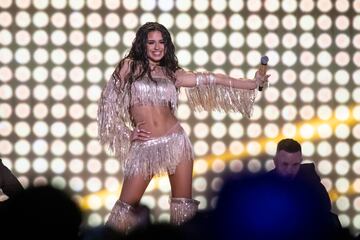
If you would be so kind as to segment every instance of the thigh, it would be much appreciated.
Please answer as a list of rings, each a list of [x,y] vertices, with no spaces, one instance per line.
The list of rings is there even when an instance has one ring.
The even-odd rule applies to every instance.
[[[169,180],[171,185],[172,197],[177,198],[192,198],[192,179],[193,161],[191,160],[184,160],[180,162],[180,163],[177,167],[175,173],[171,175],[169,175]]]
[[[143,176],[134,176],[130,177],[125,177],[124,179],[122,188],[120,196],[120,200],[133,206],[137,206],[141,199],[141,198],[145,191],[151,179],[146,179],[145,180]]]

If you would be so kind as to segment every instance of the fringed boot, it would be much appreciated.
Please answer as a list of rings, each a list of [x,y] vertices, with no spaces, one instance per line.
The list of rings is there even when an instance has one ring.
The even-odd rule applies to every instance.
[[[106,223],[106,225],[118,231],[122,232],[126,234],[127,233],[134,228],[137,224],[137,218],[134,212],[134,208],[130,205],[126,203],[119,200],[117,200],[114,206],[111,211],[110,215]]]
[[[183,198],[171,198],[170,201],[170,223],[171,223],[178,226],[191,219],[196,213],[198,209],[199,201],[193,199]]]

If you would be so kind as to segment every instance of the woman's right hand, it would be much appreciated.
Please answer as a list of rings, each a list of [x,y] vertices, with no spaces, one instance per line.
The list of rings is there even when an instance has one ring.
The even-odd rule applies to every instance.
[[[255,74],[254,80],[255,80],[257,88],[266,86],[268,83],[268,79],[271,75],[270,74],[264,75],[262,76],[259,72],[258,70]]]
[[[136,126],[132,132],[131,137],[131,141],[135,141],[137,140],[142,141],[146,141],[151,139],[150,135],[151,133],[140,127],[146,123],[142,121],[142,122],[137,123]]]

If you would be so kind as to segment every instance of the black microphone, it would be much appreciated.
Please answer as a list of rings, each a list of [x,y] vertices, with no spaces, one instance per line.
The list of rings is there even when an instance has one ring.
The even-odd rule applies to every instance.
[[[267,71],[267,64],[269,60],[269,59],[266,55],[261,57],[261,65],[260,65],[258,70],[258,74],[260,74],[260,76],[265,76]],[[259,85],[258,90],[261,91],[262,91],[263,88],[264,87]]]

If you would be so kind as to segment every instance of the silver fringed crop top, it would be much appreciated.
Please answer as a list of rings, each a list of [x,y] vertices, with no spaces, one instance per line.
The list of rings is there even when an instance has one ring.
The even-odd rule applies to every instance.
[[[173,111],[176,109],[178,96],[176,88],[173,82],[166,78],[154,77],[154,82],[148,78],[144,78],[136,81],[132,83],[131,90],[131,95],[130,106],[139,105],[145,105],[166,106],[170,106]]]
[[[120,81],[117,72],[111,78],[102,91],[98,107],[98,129],[100,141],[104,145],[124,163],[131,145],[130,137],[134,128],[129,107],[137,105],[170,106],[172,113],[176,111],[178,96],[178,92],[174,83],[170,79],[163,76],[153,77],[154,81],[146,77],[132,82],[129,93],[128,88],[129,81],[125,82],[123,88],[119,89],[117,85]],[[195,79],[197,83],[196,87],[188,87],[186,93],[189,105],[194,109],[200,111],[204,110],[209,111],[214,110],[240,112],[246,116],[250,117],[256,97],[256,90],[237,89],[221,85],[215,85],[216,81],[211,74],[200,74],[199,79]],[[176,76],[177,81],[181,81],[181,77],[188,73],[179,71]],[[181,84],[176,85],[181,87]]]

